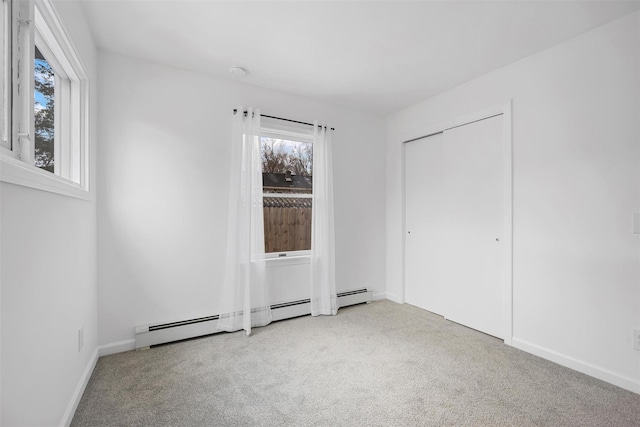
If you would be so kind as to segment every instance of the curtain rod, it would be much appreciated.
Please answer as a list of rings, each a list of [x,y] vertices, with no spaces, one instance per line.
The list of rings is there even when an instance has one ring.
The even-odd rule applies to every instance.
[[[295,120],[284,118],[267,115],[261,114],[261,117],[264,117],[278,120],[290,122],[309,126],[314,126],[314,124]],[[236,114],[238,110],[234,109],[232,114]],[[332,127],[330,128],[333,132],[336,129]],[[243,112],[245,116],[247,115],[247,111]],[[324,126],[318,125],[318,127],[322,127]]]

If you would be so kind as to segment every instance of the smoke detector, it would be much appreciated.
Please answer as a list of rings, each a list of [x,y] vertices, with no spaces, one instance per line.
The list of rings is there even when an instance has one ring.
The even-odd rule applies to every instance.
[[[242,67],[236,66],[232,66],[229,71],[230,71],[231,74],[237,76],[246,76],[248,73],[246,69]]]

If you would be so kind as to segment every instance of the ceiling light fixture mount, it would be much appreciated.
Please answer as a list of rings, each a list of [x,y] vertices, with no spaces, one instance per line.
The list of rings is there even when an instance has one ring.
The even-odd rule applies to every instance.
[[[248,73],[246,69],[242,67],[236,66],[232,66],[229,70],[231,74],[238,76],[246,76]]]

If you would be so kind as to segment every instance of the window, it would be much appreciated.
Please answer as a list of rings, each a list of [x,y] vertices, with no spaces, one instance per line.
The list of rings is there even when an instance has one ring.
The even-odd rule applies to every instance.
[[[266,256],[275,257],[294,255],[306,255],[311,248],[312,200],[312,172],[313,158],[312,139],[310,135],[279,131],[262,130],[261,141],[265,250]]]
[[[82,198],[88,198],[88,78],[84,67],[73,47],[50,0],[3,0],[3,64],[9,64],[2,70],[3,84],[3,98],[2,117],[4,134],[1,151],[2,171],[1,177],[3,181]]]

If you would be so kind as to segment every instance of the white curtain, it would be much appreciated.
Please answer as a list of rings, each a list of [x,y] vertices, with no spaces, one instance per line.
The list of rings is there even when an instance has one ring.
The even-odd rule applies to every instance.
[[[315,122],[314,127],[313,150],[313,175],[312,232],[310,270],[311,302],[311,316],[338,314],[335,275],[335,245],[332,164],[331,131],[324,126],[320,127]]]
[[[268,296],[265,269],[262,186],[262,171],[260,149],[260,111],[239,107],[233,115],[233,138],[231,146],[231,166],[229,191],[226,270],[218,329],[231,332],[244,329],[249,336],[252,327],[266,326],[272,319]]]

